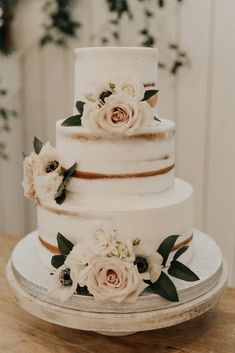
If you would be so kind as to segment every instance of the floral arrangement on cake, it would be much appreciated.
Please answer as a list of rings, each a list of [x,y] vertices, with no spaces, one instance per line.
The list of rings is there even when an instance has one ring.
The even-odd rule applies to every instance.
[[[195,281],[199,280],[198,276],[184,264],[177,260],[189,248],[185,245],[176,251],[169,265],[168,258],[179,236],[180,235],[172,235],[168,237],[162,242],[157,250],[153,249],[152,244],[147,244],[142,240],[138,238],[132,239],[121,239],[117,231],[100,225],[91,235],[86,237],[83,241],[78,241],[75,245],[58,232],[57,237],[58,247],[61,253],[52,257],[51,263],[55,270],[51,275],[49,282],[48,289],[49,294],[54,298],[58,300],[65,301],[69,299],[74,293],[92,295],[95,300],[103,302],[134,302],[141,293],[147,288],[152,292],[161,296],[170,301],[179,301],[177,290],[169,275],[186,281]]]
[[[49,142],[45,143],[45,144],[35,137],[33,143],[34,147],[34,151],[24,159],[23,168],[23,180],[22,184],[24,189],[24,196],[29,199],[54,200],[60,205],[66,198],[66,188],[69,181],[76,169],[76,163],[66,170],[61,165],[59,161],[59,156],[57,150],[51,146]]]
[[[76,103],[76,107],[78,114],[70,117],[63,121],[62,126],[81,126],[92,131],[98,131],[102,133],[117,134],[123,134],[130,135],[137,131],[152,125],[154,120],[160,122],[160,120],[155,116],[156,112],[152,106],[156,104],[158,90],[153,89],[149,90],[145,89],[144,85],[137,80],[132,78],[126,78],[112,82],[105,82],[102,87],[98,87],[93,93],[86,95],[83,100],[78,100]]]

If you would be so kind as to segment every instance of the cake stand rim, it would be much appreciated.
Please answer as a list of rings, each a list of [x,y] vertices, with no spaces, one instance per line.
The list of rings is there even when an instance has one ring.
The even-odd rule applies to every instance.
[[[23,289],[15,278],[10,258],[7,265],[6,272],[8,283],[16,300],[22,308],[33,315],[51,323],[57,324],[63,326],[76,329],[93,331],[107,335],[125,335],[137,332],[158,329],[175,325],[189,320],[201,315],[213,307],[219,300],[223,294],[227,285],[228,273],[226,261],[223,258],[223,270],[218,281],[212,289],[198,297],[188,302],[171,307],[143,312],[133,313],[104,313],[90,312],[57,306],[44,301],[30,294]]]
[[[24,244],[24,247],[30,248],[32,241],[35,242],[36,238],[35,239],[36,231],[30,233],[19,242],[15,247],[12,253],[12,265],[14,273],[16,279],[24,290],[35,297],[52,304],[62,307],[90,312],[94,312],[127,313],[147,311],[162,309],[166,307],[179,305],[179,302],[175,303],[169,302],[166,304],[164,300],[154,294],[148,293],[146,296],[142,295],[138,297],[136,303],[127,304],[120,306],[115,303],[110,309],[110,304],[105,306],[104,311],[101,305],[97,304],[92,297],[81,295],[77,295],[72,297],[73,302],[63,303],[50,297],[45,289],[45,282],[42,286],[42,279],[40,276],[36,280],[28,279],[28,274],[32,276],[31,272],[24,272],[26,268],[18,267],[23,261],[21,253],[17,260],[18,264],[15,261],[15,255],[18,251],[19,246]],[[205,247],[204,240],[202,244],[202,240],[206,235],[206,240],[208,239],[211,251],[213,250],[213,254],[219,251],[219,262],[210,274],[210,277],[201,279],[198,284],[194,282],[190,283],[190,287],[182,288],[178,289],[181,304],[191,300],[208,291],[217,283],[221,274],[223,257],[220,249],[218,245],[212,237],[199,230],[195,229],[195,236],[194,243],[199,240],[199,245]],[[34,261],[34,256],[31,260],[31,255],[28,255],[27,259]],[[195,251],[194,257],[199,253]],[[213,247],[211,246],[211,242],[213,243]],[[34,267],[34,262],[31,263]]]

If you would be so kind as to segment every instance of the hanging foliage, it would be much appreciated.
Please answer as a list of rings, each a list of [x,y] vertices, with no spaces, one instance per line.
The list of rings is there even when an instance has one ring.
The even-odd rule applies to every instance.
[[[6,108],[3,101],[4,101],[4,99],[7,95],[7,90],[2,88],[0,88],[0,138],[1,136],[2,134],[10,131],[10,121],[12,118],[17,116],[17,112],[14,110]],[[0,158],[5,159],[8,157],[6,151],[6,144],[0,139]]]
[[[151,32],[150,27],[150,20],[154,18],[153,6],[152,6],[154,2],[160,10],[166,6],[167,0],[135,0],[143,4],[144,25],[142,28],[138,29],[138,33],[141,39],[139,44],[142,46],[151,47],[156,46],[157,42],[156,34]],[[113,38],[117,43],[120,41],[119,26],[123,16],[127,15],[131,21],[134,17],[128,0],[106,0],[106,4],[112,18],[109,20],[111,28],[110,32]],[[170,64],[168,64],[161,62],[159,64],[159,68],[169,69],[168,70],[171,74],[175,75],[181,67],[187,66],[189,59],[186,52],[180,48],[179,44],[175,43],[170,43],[168,47],[169,51],[173,54],[173,59]],[[109,44],[109,37],[102,35],[101,40],[102,44]],[[184,2],[181,0],[175,0],[176,2],[180,3]]]
[[[49,0],[44,4],[43,9],[47,17],[43,25],[44,27],[44,33],[40,40],[41,47],[49,43],[53,43],[59,46],[66,47],[68,39],[77,37],[77,30],[80,28],[81,24],[77,21],[72,18],[72,9],[74,4],[77,0]]]
[[[12,21],[14,17],[15,11],[16,6],[18,2],[18,0],[0,0],[0,54],[4,55],[8,55],[9,54],[13,51],[14,47],[14,45],[12,35]]]
[[[10,55],[14,50],[14,44],[12,34],[12,22],[14,18],[16,7],[18,3],[18,0],[0,0],[0,55],[5,55],[3,56]],[[7,159],[6,144],[2,138],[3,134],[10,131],[10,122],[11,118],[16,116],[17,114],[15,110],[8,109],[5,104],[5,99],[7,95],[7,90],[1,87],[0,88],[0,159]]]

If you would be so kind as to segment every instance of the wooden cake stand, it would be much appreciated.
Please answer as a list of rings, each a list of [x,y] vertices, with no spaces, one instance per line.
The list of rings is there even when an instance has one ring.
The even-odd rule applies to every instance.
[[[223,294],[227,283],[227,268],[219,248],[212,238],[198,230],[194,230],[194,255],[188,266],[199,275],[200,281],[194,282],[184,282],[173,278],[179,294],[179,302],[175,303],[169,302],[155,294],[145,293],[139,297],[135,303],[124,303],[102,304],[95,302],[92,296],[82,295],[74,295],[67,303],[62,303],[49,297],[47,293],[47,284],[50,272],[41,262],[37,254],[38,246],[37,232],[30,233],[17,244],[8,263],[6,272],[9,285],[14,296],[21,307],[30,313],[44,320],[60,325],[76,329],[94,331],[102,334],[115,336],[132,334],[136,332],[157,329],[177,324],[194,318],[202,314],[214,306]]]

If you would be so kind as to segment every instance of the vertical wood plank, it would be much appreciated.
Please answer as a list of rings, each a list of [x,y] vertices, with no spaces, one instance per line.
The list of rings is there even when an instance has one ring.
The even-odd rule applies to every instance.
[[[12,120],[10,124],[11,128],[10,132],[0,136],[5,139],[7,145],[7,149],[6,151],[9,158],[8,160],[0,160],[1,182],[1,197],[0,201],[3,205],[2,214],[2,222],[0,226],[6,233],[22,235],[24,234],[24,216],[25,218],[23,202],[21,182],[22,178],[22,136],[21,131],[22,127],[21,114],[20,93],[19,95],[21,85],[20,80],[19,58],[16,54],[9,59],[1,59],[1,72],[3,75],[3,86],[7,88],[9,92],[5,101],[5,106],[10,109],[14,109],[19,113],[18,118]]]
[[[200,228],[201,224],[203,196],[203,185],[204,175],[203,171],[204,163],[204,141],[206,137],[205,130],[206,125],[207,99],[208,49],[210,26],[210,0],[198,0],[197,2],[189,0],[180,6],[180,17],[179,40],[180,46],[186,51],[192,62],[189,69],[184,68],[180,70],[176,78],[177,82],[175,91],[176,97],[176,104],[175,108],[176,112],[177,129],[176,152],[176,171],[177,175],[190,182],[194,188],[194,205],[195,225]]]
[[[235,32],[234,12],[230,10],[234,8],[234,2],[230,0],[223,2],[216,0],[214,3],[215,8],[214,31],[213,35],[214,37],[213,53],[212,70],[210,112],[209,158],[207,167],[208,177],[205,187],[208,191],[207,205],[207,209],[205,221],[208,232],[213,235],[221,247],[228,262],[230,271],[230,284],[235,284],[234,279],[234,269],[235,243],[234,232],[235,234],[235,219],[234,215],[235,195],[234,183],[235,177],[235,141],[234,134],[235,128],[234,109],[235,75],[235,63],[234,59],[235,37],[231,34]]]
[[[42,122],[46,140],[49,140],[54,146],[55,142],[55,125],[56,121],[64,117],[65,107],[64,82],[64,70],[65,70],[63,58],[64,49],[53,45],[40,49],[41,61],[41,71],[42,89],[41,104],[43,108],[43,113]]]
[[[32,151],[33,147],[32,143],[33,141],[33,137],[36,136],[44,141],[46,137],[45,127],[43,126],[44,110],[42,104],[42,92],[43,88],[42,83],[41,65],[40,54],[37,42],[34,46],[30,47],[30,50],[28,50],[22,54],[22,78],[23,92],[22,96],[24,111],[24,117],[25,131],[24,131],[26,143],[25,145],[26,149],[24,152],[28,154]],[[36,225],[36,219],[35,208],[32,202],[28,202],[26,207],[29,207],[28,216],[26,220],[26,231],[34,229]]]

